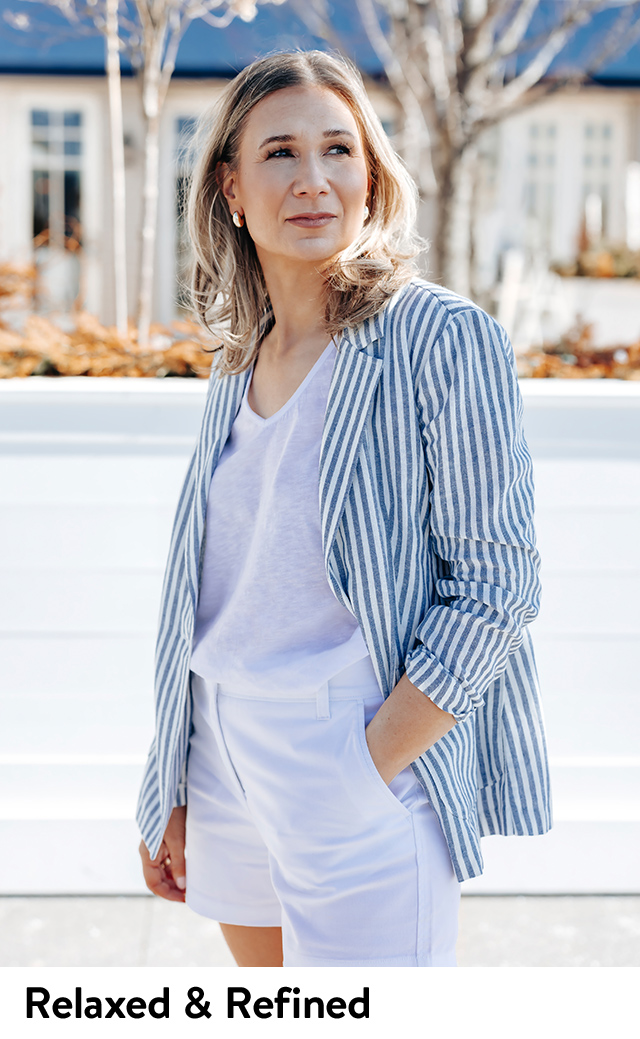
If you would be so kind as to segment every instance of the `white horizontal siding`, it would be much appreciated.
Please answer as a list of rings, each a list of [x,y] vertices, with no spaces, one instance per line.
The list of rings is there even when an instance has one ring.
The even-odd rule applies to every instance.
[[[128,632],[145,635],[155,628],[162,577],[161,567],[152,572],[123,567],[114,567],[107,571],[87,567],[75,570],[50,568],[34,571],[16,567],[0,570],[0,627],[6,633],[104,633],[117,634]]]
[[[111,507],[119,503],[129,506],[142,505],[174,506],[185,471],[187,452],[177,455],[160,455],[128,453],[124,455],[101,454],[98,458],[89,448],[84,454],[81,450],[72,454],[55,453],[44,456],[40,453],[22,454],[0,452],[0,505],[18,506],[23,505],[45,508],[52,506]]]
[[[573,640],[561,635],[556,638],[535,637],[536,654],[551,753],[553,757],[632,755],[640,753],[638,678],[638,636],[622,639],[586,639],[580,634]]]
[[[638,534],[638,506],[617,507],[604,504],[582,504],[559,507],[537,505],[536,514],[536,525],[538,533],[538,543],[546,574],[570,570],[587,570],[589,574],[606,574],[618,570],[625,574],[640,572],[640,538]],[[624,559],[612,559],[611,530],[616,532],[616,542],[626,545]]]
[[[35,697],[54,700],[61,696],[83,698],[120,696],[128,698],[150,697],[153,684],[154,633],[142,636],[134,631],[117,635],[103,633],[82,635],[75,633],[36,634],[32,632],[12,634],[4,632],[0,643],[3,677],[1,688],[3,702],[14,698],[22,700]]]
[[[541,837],[510,838],[495,836],[482,840],[485,869],[485,875],[464,883],[463,890],[468,894],[511,894],[515,893],[546,894],[613,894],[637,891],[640,872],[640,842],[638,838],[639,826],[638,822],[583,820],[560,820],[549,833]]]
[[[103,762],[98,759],[94,764],[78,763],[73,761],[57,764],[16,764],[0,765],[0,818],[5,820],[40,819],[127,819],[133,817],[137,789],[142,778],[143,762],[128,764]]]
[[[163,567],[168,549],[168,536],[173,510],[170,505],[155,503],[99,504],[87,502],[72,504],[4,504],[0,512],[0,544],[12,546],[10,565],[20,571],[110,569],[120,568],[156,570]]]
[[[589,572],[586,567],[552,570],[542,567],[543,597],[540,613],[532,628],[536,634],[563,633],[574,636],[583,635],[586,639],[591,635],[622,635],[635,636],[640,634],[640,570],[628,570],[620,565],[616,566],[614,559],[609,573]]]
[[[91,686],[80,696],[56,695],[6,698],[3,704],[3,724],[0,733],[0,769],[29,760],[35,763],[50,760],[63,762],[70,756],[79,759],[85,756],[117,759],[140,756],[151,741],[153,726],[149,713],[150,683],[145,683],[136,696],[123,696],[115,686],[107,695],[99,695]]]

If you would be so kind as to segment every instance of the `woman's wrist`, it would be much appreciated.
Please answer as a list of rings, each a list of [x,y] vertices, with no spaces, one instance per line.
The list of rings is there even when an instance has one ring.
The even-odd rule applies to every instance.
[[[365,734],[372,759],[383,780],[388,784],[399,772],[427,750],[456,724],[454,717],[441,710],[404,675],[367,726]]]

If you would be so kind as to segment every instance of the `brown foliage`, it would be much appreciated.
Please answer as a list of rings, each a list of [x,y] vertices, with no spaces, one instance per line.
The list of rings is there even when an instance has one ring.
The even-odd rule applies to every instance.
[[[150,349],[138,351],[133,326],[128,340],[121,339],[114,327],[104,327],[92,316],[82,311],[73,315],[73,325],[69,331],[64,331],[50,319],[35,315],[27,317],[22,332],[15,333],[0,322],[0,378],[23,377],[33,375],[66,376],[93,376],[160,377],[173,376],[208,378],[213,353],[205,351],[198,327],[187,322],[173,323],[170,328],[152,325]]]
[[[631,380],[640,380],[640,340],[630,345],[596,348],[592,345],[592,326],[581,320],[555,344],[545,344],[539,348],[534,348],[518,358],[518,373],[521,377],[544,378],[611,378]]]
[[[198,325],[186,320],[172,322],[170,327],[152,325],[150,347],[144,350],[138,350],[135,327],[130,326],[128,338],[121,338],[115,327],[105,327],[91,314],[80,310],[61,318],[39,316],[28,312],[32,303],[36,272],[32,266],[5,263],[0,266],[0,378],[26,377],[32,375],[63,376],[189,377],[208,378],[212,358],[212,343],[204,339]],[[9,321],[10,311],[17,311],[19,320]]]
[[[570,277],[613,278],[629,278],[636,279],[640,278],[640,251],[632,251],[625,245],[603,245],[598,247],[588,246],[580,250],[575,260],[568,263],[557,263],[551,265],[551,269],[561,276]]]
[[[33,301],[36,281],[36,267],[32,264],[20,264],[5,262],[0,264],[0,310],[10,307],[20,307],[27,308],[31,306]]]

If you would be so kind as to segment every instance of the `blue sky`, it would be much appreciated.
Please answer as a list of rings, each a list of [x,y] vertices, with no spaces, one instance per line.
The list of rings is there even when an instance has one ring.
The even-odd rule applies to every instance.
[[[102,74],[104,67],[104,43],[100,36],[88,29],[78,36],[61,14],[54,9],[30,0],[0,0],[0,72],[54,72]],[[180,76],[230,76],[256,57],[275,49],[326,47],[328,42],[312,34],[297,15],[291,3],[262,6],[254,22],[245,23],[237,19],[222,31],[199,21],[190,26],[181,44],[175,73]],[[369,74],[380,74],[380,65],[369,44],[356,12],[354,0],[328,0],[333,10],[333,23],[344,51]],[[601,13],[587,26],[575,33],[552,67],[553,71],[582,67],[596,49],[603,33],[619,15],[620,10],[610,10]],[[640,42],[636,41],[628,50],[599,70],[596,78],[612,82],[640,84]],[[563,0],[542,0],[530,29],[532,36],[554,21]],[[34,28],[28,32],[18,32],[6,21],[9,13],[28,16]],[[634,12],[635,22],[640,21],[640,9]]]

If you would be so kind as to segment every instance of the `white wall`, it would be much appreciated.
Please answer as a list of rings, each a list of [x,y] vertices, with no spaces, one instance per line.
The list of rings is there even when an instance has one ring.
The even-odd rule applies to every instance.
[[[0,381],[0,714],[0,843],[0,890],[7,893],[142,892],[133,812],[139,779],[152,729],[153,640],[163,566],[174,504],[199,422],[206,384],[197,380],[33,379]],[[545,838],[486,838],[487,874],[465,886],[470,891],[640,891],[640,704],[637,668],[640,605],[640,384],[534,381],[524,382],[527,430],[536,468],[539,537],[544,563],[544,606],[534,629],[552,757],[556,826]]]

